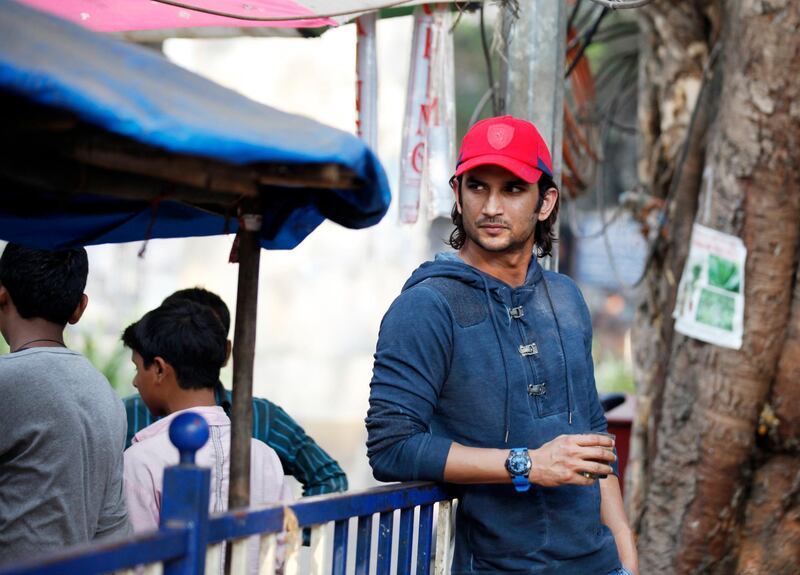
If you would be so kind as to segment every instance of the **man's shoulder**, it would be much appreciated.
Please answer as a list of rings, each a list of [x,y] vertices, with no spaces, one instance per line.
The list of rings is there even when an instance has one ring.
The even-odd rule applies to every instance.
[[[83,404],[90,402],[94,411],[102,412],[122,407],[113,389],[105,376],[82,354],[66,349],[38,348],[0,357],[0,389],[5,393],[13,393],[22,399],[26,397],[32,402],[61,405],[64,410],[70,404]]]
[[[279,406],[273,402],[265,398],[253,396],[252,400],[254,407],[260,407],[265,409],[269,411],[276,409],[281,410]]]
[[[453,278],[443,277],[429,277],[414,285],[407,288],[400,293],[387,311],[387,316],[396,313],[406,314],[411,313],[411,317],[421,318],[428,317],[430,313],[448,316],[457,310],[460,303],[469,302],[478,306],[483,305],[483,301],[474,288]]]

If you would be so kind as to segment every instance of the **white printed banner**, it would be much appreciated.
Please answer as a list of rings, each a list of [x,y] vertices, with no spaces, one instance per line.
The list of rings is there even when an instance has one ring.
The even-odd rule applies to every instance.
[[[693,338],[723,347],[737,349],[742,348],[744,308],[744,299],[746,248],[740,238],[714,230],[696,223],[693,228],[689,253],[679,287],[673,316],[676,331]]]

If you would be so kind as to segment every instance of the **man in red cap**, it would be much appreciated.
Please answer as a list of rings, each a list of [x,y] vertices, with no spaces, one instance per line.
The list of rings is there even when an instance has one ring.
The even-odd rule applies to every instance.
[[[608,575],[639,572],[634,541],[623,512],[612,438],[604,434],[608,426],[596,392],[591,355],[592,329],[588,309],[576,285],[566,276],[543,270],[536,259],[551,254],[559,201],[549,150],[534,124],[507,115],[477,122],[464,137],[452,185],[455,197],[450,245],[458,252],[441,254],[417,268],[383,319],[377,346],[367,419],[368,455],[377,480],[430,480],[452,482],[459,500],[452,573],[519,573]]]

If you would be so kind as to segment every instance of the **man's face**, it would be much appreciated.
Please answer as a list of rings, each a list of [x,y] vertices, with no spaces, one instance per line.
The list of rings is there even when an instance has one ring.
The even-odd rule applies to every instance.
[[[523,250],[532,251],[535,227],[539,217],[535,210],[539,195],[538,186],[524,181],[506,169],[496,165],[485,165],[463,173],[462,181],[457,198],[459,212],[462,216],[464,229],[467,239],[481,249],[493,253],[515,252]]]
[[[158,364],[154,361],[149,367],[145,367],[143,359],[138,352],[132,351],[131,359],[136,369],[136,371],[133,381],[133,385],[138,391],[142,399],[149,410],[154,416],[162,416],[164,410],[160,393],[161,386],[157,385],[158,375]]]

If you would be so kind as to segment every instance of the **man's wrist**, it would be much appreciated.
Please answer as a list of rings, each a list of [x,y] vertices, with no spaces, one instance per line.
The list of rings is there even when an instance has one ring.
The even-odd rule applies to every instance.
[[[531,470],[528,477],[531,484],[538,484],[541,477],[541,472],[543,468],[543,464],[539,461],[540,449],[533,449],[529,448],[528,453],[531,460]]]

